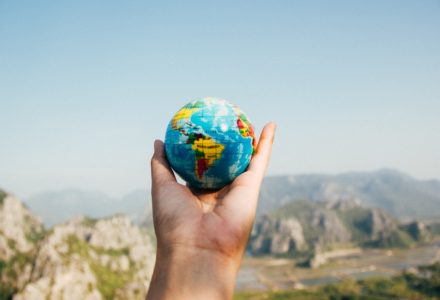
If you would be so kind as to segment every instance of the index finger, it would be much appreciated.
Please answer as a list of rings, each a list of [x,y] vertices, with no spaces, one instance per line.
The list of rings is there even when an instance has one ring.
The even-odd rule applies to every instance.
[[[260,137],[256,151],[256,153],[253,157],[248,168],[248,170],[255,173],[258,179],[262,180],[266,170],[269,162],[276,129],[276,123],[270,122],[264,127]]]

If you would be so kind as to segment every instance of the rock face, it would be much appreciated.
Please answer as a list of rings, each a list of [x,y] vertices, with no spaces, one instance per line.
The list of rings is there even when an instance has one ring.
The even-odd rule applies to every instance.
[[[430,233],[427,228],[427,226],[423,223],[419,221],[413,221],[413,222],[403,225],[402,227],[407,230],[407,231],[411,236],[414,239],[418,241],[425,241],[429,239],[430,237]]]
[[[40,220],[33,216],[24,205],[13,196],[3,192],[3,197],[0,201],[0,259],[5,260],[11,259],[17,251],[23,253],[28,252],[34,248],[36,240],[44,233],[43,225]]]
[[[254,232],[254,237],[250,244],[252,252],[257,253],[262,253],[283,254],[300,250],[303,248],[305,242],[302,225],[300,223],[296,218],[280,219],[272,219],[266,216],[262,221],[258,223]]]
[[[378,209],[372,209],[369,215],[367,223],[367,229],[369,230],[371,239],[373,240],[377,240],[383,235],[385,231],[390,231],[390,229],[394,229],[396,227],[396,223],[387,215],[382,211]]]
[[[312,226],[319,229],[323,232],[321,239],[325,244],[334,243],[341,243],[350,241],[351,235],[341,220],[334,211],[324,210],[316,210],[313,215],[312,222]]]
[[[32,267],[32,261],[36,251],[36,247],[39,241],[44,236],[44,229],[42,223],[30,213],[26,207],[12,195],[0,190],[0,299],[7,299],[14,293],[22,288],[28,282]]]
[[[46,232],[41,222],[31,214],[23,204],[12,196],[0,190],[0,299],[14,299],[18,300],[31,299],[73,299],[144,299],[149,285],[155,257],[154,249],[148,235],[137,226],[133,225],[128,217],[120,215],[98,220],[94,220],[81,217],[56,226]]]
[[[316,261],[312,265],[321,265],[325,259],[320,259],[320,254],[325,254],[327,251],[349,247],[367,246],[372,247],[405,247],[414,242],[414,236],[423,234],[423,226],[412,225],[408,227],[412,233],[407,229],[400,227],[396,220],[380,209],[373,209],[361,207],[357,202],[349,198],[337,200],[334,196],[330,202],[298,201],[288,204],[268,215],[261,217],[256,223],[249,244],[249,251],[254,254],[269,254],[273,255],[288,254],[295,256],[302,254],[313,257]]]
[[[95,221],[84,218],[79,218],[54,227],[52,231],[44,240],[35,260],[30,282],[14,299],[143,299],[146,294],[154,262],[154,252],[149,239],[139,228],[131,224],[130,220],[124,216],[117,216]]]

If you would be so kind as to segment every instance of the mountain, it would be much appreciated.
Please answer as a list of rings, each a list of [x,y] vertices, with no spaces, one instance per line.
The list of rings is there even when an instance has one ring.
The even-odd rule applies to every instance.
[[[45,238],[41,245],[33,263],[34,267],[30,275],[29,281],[19,293],[14,296],[14,300],[37,299],[144,299],[147,292],[154,263],[154,249],[148,237],[125,216],[114,216],[105,219],[95,220],[84,218],[78,218],[55,226]]]
[[[342,200],[338,202],[322,202],[302,200],[287,204],[276,210],[259,218],[256,223],[249,244],[249,251],[254,254],[286,255],[293,256],[308,256],[332,250],[357,247],[377,247],[381,248],[396,247],[409,247],[417,242],[426,241],[429,237],[429,233],[423,223],[414,222],[403,225],[383,210],[378,208],[366,208],[351,200]]]
[[[9,296],[22,288],[26,283],[32,269],[32,262],[33,258],[36,254],[38,242],[43,238],[45,231],[41,221],[32,215],[28,209],[19,201],[13,196],[0,189],[0,299],[8,299]]]
[[[136,190],[124,196],[120,199],[110,197],[104,193],[89,190],[73,189],[68,189],[59,191],[48,191],[32,196],[24,201],[37,215],[41,216],[44,222],[48,226],[52,226],[78,216],[86,216],[92,218],[100,218],[120,213],[128,215],[135,223],[142,222],[144,215],[151,211],[150,194],[147,190]]]
[[[440,217],[440,180],[418,180],[400,172],[388,169],[383,169],[375,172],[352,172],[335,175],[327,175],[317,174],[267,177],[262,186],[258,211],[258,216],[289,203],[301,199],[309,199],[315,201],[329,201],[350,200],[371,207],[378,207],[399,218],[410,219],[436,217]]]
[[[382,208],[392,215],[399,218],[414,219],[440,217],[440,180],[418,180],[400,172],[388,169],[383,169],[375,172],[352,172],[335,175],[312,174],[306,175],[274,176],[266,177],[262,186],[257,214],[258,216],[271,211],[291,202],[302,199],[331,202],[348,199],[366,206]],[[82,215],[94,218],[99,218],[119,213],[127,214],[135,223],[151,224],[151,197],[149,191],[140,189],[131,192],[120,198],[113,198],[101,192],[77,189],[67,189],[59,191],[49,191],[38,194],[26,199],[25,202],[37,215],[41,216],[45,224],[49,226],[63,222],[73,217]]]
[[[149,236],[144,230],[133,224],[127,216],[116,215],[99,219],[79,217],[54,226],[49,230],[45,230],[41,221],[32,215],[28,208],[10,194],[0,190],[0,299],[13,299],[17,300],[32,299],[145,299],[155,259],[154,245]]]

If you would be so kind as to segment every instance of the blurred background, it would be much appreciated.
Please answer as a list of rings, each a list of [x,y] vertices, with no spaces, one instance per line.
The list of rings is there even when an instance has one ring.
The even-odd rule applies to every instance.
[[[177,110],[189,101],[206,96],[222,97],[236,103],[249,115],[258,133],[267,121],[276,121],[278,128],[270,167],[262,189],[257,218],[236,286],[237,299],[354,297],[366,292],[371,296],[422,299],[440,297],[439,235],[440,229],[440,2],[432,1],[219,1],[130,1],[122,4],[116,1],[0,1],[0,10],[0,240],[0,299],[85,299],[142,299],[147,291],[154,259],[155,240],[151,223],[149,162],[155,138],[164,139],[166,125]]]

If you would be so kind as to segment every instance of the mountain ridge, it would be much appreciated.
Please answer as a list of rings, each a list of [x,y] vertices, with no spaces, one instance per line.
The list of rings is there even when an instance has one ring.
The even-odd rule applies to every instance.
[[[424,180],[418,180],[402,172],[391,169],[381,169],[373,172],[347,172],[334,175],[324,174],[279,175],[265,178],[262,186],[258,211],[258,216],[266,211],[278,208],[287,203],[302,199],[309,199],[313,201],[332,201],[348,199],[356,200],[366,206],[383,208],[389,213],[399,218],[415,218],[436,217],[440,216],[440,181],[436,179]]]
[[[395,217],[408,220],[436,217],[440,217],[440,180],[435,179],[423,180],[416,179],[400,171],[388,168],[384,168],[374,171],[358,171],[329,174],[311,173],[307,174],[267,176],[263,181],[257,213],[258,217],[269,211],[276,209],[288,203],[303,199],[308,199],[312,201],[337,201],[346,199],[353,200],[365,206],[382,208]],[[98,191],[70,188],[63,190],[42,192],[24,199],[24,203],[43,219],[44,223],[49,226],[65,221],[76,216],[83,215],[94,218],[99,218],[118,213],[128,214],[135,223],[151,223],[151,197],[148,189],[138,189],[117,198]]]

